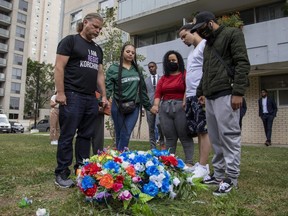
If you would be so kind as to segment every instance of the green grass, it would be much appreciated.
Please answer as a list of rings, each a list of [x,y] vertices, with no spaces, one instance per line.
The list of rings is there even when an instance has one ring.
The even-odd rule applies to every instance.
[[[59,215],[116,215],[117,213],[112,211],[94,206],[91,204],[84,202],[84,198],[77,188],[69,189],[60,189],[54,186],[54,169],[56,165],[56,152],[57,146],[49,145],[49,136],[25,134],[0,134],[0,215],[35,215],[37,208],[45,208],[50,212],[50,216]],[[212,194],[213,188],[197,192],[197,196],[190,200],[171,200],[167,199],[155,200],[149,203],[152,210],[156,215],[233,215],[270,215],[281,216],[288,215],[288,168],[288,148],[243,146],[242,150],[241,169],[241,174],[239,180],[239,190],[233,191],[231,195],[223,198],[215,198]],[[133,141],[129,144],[130,149],[148,150],[149,146],[148,142]],[[22,209],[17,205],[23,197],[27,197],[33,201],[31,205]],[[182,157],[183,152],[180,144],[176,152]],[[195,162],[198,158],[198,146],[196,145],[195,154]],[[105,146],[111,145],[111,140],[105,140]],[[120,211],[118,215],[125,215]]]

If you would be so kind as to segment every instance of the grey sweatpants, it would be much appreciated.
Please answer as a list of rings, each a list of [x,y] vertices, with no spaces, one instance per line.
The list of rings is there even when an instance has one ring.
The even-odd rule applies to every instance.
[[[185,163],[193,164],[193,158],[194,144],[192,138],[188,137],[187,131],[186,116],[185,111],[182,106],[183,102],[178,100],[169,100],[167,101],[163,101],[160,107],[159,115],[161,128],[164,135],[166,139],[166,148],[170,150],[170,154],[171,153],[175,154],[177,145],[178,138],[179,138],[183,147],[184,152],[185,156]]]
[[[227,95],[213,100],[206,99],[206,117],[207,121],[208,133],[214,152],[214,156],[212,162],[214,169],[214,176],[218,179],[225,179],[225,173],[236,187],[238,183],[238,179],[240,172],[241,143],[241,132],[239,122],[240,114],[239,110],[233,111],[231,104],[231,95]]]

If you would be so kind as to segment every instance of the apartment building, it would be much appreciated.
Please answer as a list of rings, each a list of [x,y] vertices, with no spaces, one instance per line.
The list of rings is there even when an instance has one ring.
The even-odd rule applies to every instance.
[[[274,121],[272,137],[272,143],[277,144],[288,144],[288,111],[288,28],[287,5],[288,1],[270,0],[249,0],[237,1],[221,0],[217,1],[201,0],[136,0],[119,0],[118,11],[117,27],[124,31],[128,32],[137,47],[137,52],[145,56],[146,60],[140,64],[146,69],[149,61],[155,61],[158,65],[159,73],[162,69],[162,58],[166,51],[173,49],[178,51],[186,58],[191,48],[186,47],[178,37],[177,31],[183,24],[189,18],[198,11],[208,10],[213,12],[217,16],[232,12],[239,11],[244,22],[243,32],[245,36],[248,53],[251,65],[250,78],[250,86],[246,94],[246,98],[248,109],[246,115],[243,120],[242,142],[259,144],[263,145],[266,140],[263,127],[262,122],[258,115],[258,105],[257,101],[260,96],[260,89],[265,88],[270,91],[270,95],[274,96],[278,106],[278,113],[277,117]]]
[[[56,50],[58,43],[61,38],[62,24],[63,0],[31,0],[31,21],[29,33],[29,49],[28,55],[32,60],[41,62],[55,64]]]
[[[31,8],[26,0],[0,0],[0,112],[6,114],[11,119],[22,119],[23,117],[25,88],[28,47],[29,32],[31,15]]]

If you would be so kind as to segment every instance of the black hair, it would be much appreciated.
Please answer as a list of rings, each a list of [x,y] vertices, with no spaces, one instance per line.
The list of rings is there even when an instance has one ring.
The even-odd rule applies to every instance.
[[[168,68],[168,61],[169,63],[168,59],[171,54],[175,54],[177,58],[178,62],[178,70],[183,74],[184,74],[185,68],[184,61],[182,55],[178,52],[173,50],[169,50],[171,51],[166,52],[163,58],[163,65],[164,73],[163,71],[164,76],[166,76],[170,75],[172,71],[171,72]]]
[[[178,30],[178,34],[183,30],[187,30],[185,31],[189,30],[193,30],[191,29],[195,26],[194,25],[193,23],[188,23],[184,25]]]
[[[148,64],[148,65],[151,64],[157,65],[154,61],[150,61]]]
[[[261,91],[265,91],[265,93],[268,93],[268,90],[264,88],[262,89],[261,90]]]

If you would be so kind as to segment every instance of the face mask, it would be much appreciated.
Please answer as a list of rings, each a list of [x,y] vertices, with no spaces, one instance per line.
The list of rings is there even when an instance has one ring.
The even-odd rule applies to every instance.
[[[209,40],[213,35],[213,30],[212,26],[208,23],[204,28],[201,28],[197,30],[197,32],[199,35],[201,37],[207,40]]]
[[[178,70],[178,64],[175,62],[168,62],[168,65],[167,66],[169,71],[174,72]]]

